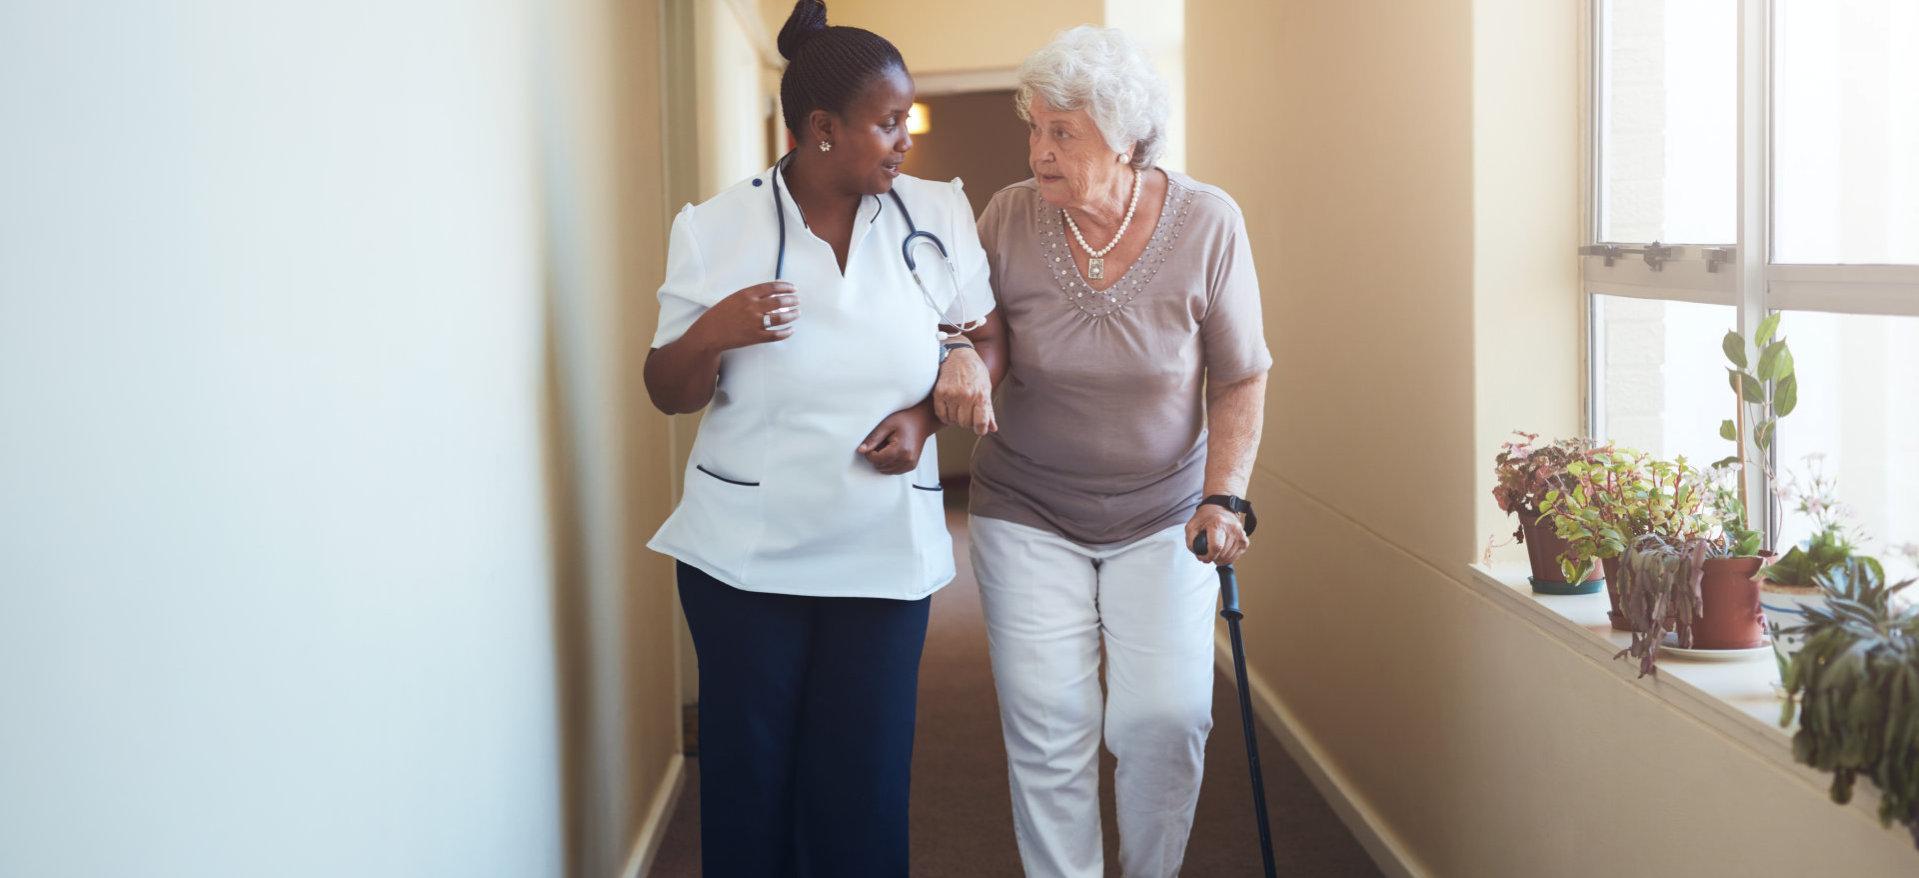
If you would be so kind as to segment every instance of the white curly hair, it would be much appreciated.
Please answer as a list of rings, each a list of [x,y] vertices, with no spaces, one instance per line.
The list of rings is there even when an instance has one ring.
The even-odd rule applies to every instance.
[[[1086,110],[1109,147],[1118,154],[1127,143],[1135,143],[1131,164],[1137,170],[1151,169],[1164,151],[1170,108],[1167,86],[1152,67],[1141,43],[1118,29],[1084,25],[1060,32],[1053,41],[1030,54],[1018,69],[1015,102],[1020,119],[1030,121],[1030,106],[1036,98],[1052,109],[1061,111]]]

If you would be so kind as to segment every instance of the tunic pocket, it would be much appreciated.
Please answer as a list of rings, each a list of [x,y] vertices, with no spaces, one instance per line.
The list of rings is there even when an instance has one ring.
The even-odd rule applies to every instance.
[[[659,534],[648,544],[657,550],[695,566],[733,586],[750,589],[764,588],[766,580],[754,569],[766,534],[766,490],[757,482],[734,478],[728,468],[694,463],[688,470],[698,470],[699,476],[688,471],[681,500]]]
[[[919,581],[913,597],[923,596],[951,579],[954,574],[952,542],[946,526],[946,496],[937,469],[937,448],[930,439],[923,454],[921,468],[906,478],[909,487],[907,512],[914,537],[914,553]]]
[[[733,485],[745,487],[759,487],[760,483],[739,480],[720,475],[701,464],[696,464],[695,469],[718,481]]]

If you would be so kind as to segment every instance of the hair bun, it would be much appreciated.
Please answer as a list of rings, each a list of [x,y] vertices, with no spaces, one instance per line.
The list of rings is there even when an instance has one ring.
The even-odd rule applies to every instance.
[[[793,59],[802,46],[827,29],[827,12],[823,0],[798,0],[778,35],[776,42],[780,54],[789,61]]]

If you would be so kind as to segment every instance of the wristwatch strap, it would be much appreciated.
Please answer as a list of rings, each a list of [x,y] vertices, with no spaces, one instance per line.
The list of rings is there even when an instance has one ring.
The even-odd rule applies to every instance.
[[[1214,505],[1224,507],[1229,511],[1243,516],[1244,532],[1250,536],[1254,531],[1257,524],[1257,518],[1254,513],[1252,504],[1246,499],[1227,494],[1217,494],[1208,496],[1202,500],[1200,505]]]
[[[952,351],[957,348],[969,348],[973,347],[970,341],[963,340],[949,341],[942,344],[938,362],[943,364]]]

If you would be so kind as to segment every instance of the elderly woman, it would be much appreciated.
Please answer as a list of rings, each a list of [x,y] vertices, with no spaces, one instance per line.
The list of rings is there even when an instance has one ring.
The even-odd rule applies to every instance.
[[[1019,845],[1027,876],[1102,876],[1097,756],[1102,730],[1116,761],[1121,870],[1129,878],[1158,878],[1179,872],[1201,782],[1204,743],[1211,725],[1215,581],[1209,563],[1231,563],[1246,549],[1251,510],[1244,497],[1260,434],[1269,355],[1263,339],[1259,290],[1241,212],[1224,191],[1155,165],[1163,147],[1168,110],[1165,89],[1134,40],[1115,30],[1080,26],[1032,54],[1020,69],[1016,104],[1030,128],[1030,179],[998,191],[979,221],[1010,356],[993,433],[976,378],[988,371],[973,351],[955,352],[935,394],[941,416],[986,433],[973,456],[970,528],[1001,711]],[[1102,643],[1107,663],[1105,704],[1098,675]],[[1190,547],[1203,532],[1207,551],[1198,557]]]

